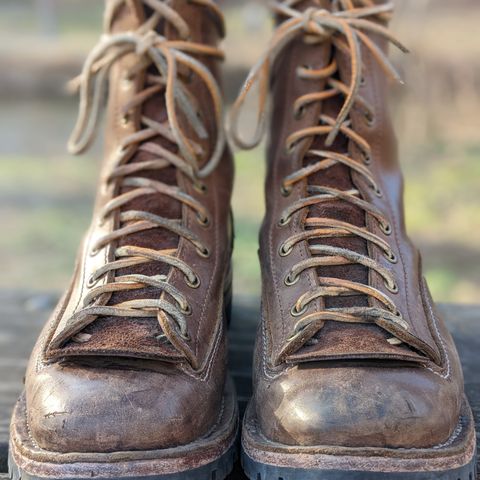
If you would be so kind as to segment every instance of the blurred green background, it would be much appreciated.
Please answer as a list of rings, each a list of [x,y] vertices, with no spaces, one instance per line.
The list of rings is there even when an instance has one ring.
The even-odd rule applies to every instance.
[[[75,119],[77,100],[65,95],[64,84],[80,71],[82,60],[99,37],[103,2],[99,0],[0,0],[0,186],[2,230],[0,237],[1,289],[63,290],[69,280],[79,240],[89,222],[101,146],[97,145],[86,157],[74,158],[65,154],[65,143]],[[407,56],[393,56],[406,82],[406,86],[393,88],[391,97],[406,180],[406,205],[408,230],[423,252],[426,273],[435,298],[442,301],[477,302],[480,279],[480,32],[480,2],[476,0],[399,0],[393,31],[413,52]],[[257,259],[257,232],[263,213],[263,149],[252,152],[236,154],[237,174],[234,203],[236,223],[235,290],[238,295],[259,295],[259,271]],[[229,34],[225,44],[228,57],[226,68],[227,97],[231,101],[248,69],[266,43],[271,26],[264,2],[231,0],[225,6]]]

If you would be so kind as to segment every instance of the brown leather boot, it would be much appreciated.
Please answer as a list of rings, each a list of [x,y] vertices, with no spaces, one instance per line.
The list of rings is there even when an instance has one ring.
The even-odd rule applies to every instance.
[[[253,70],[234,110],[232,129],[238,144],[249,147],[250,143],[238,137],[236,125],[240,108],[252,85],[259,84],[261,123],[270,81],[273,100],[267,178],[267,213],[260,236],[263,283],[263,308],[255,359],[254,395],[245,418],[243,436],[243,464],[249,479],[329,479],[473,480],[474,476],[475,435],[471,412],[464,394],[462,371],[453,341],[434,307],[421,273],[420,257],[405,233],[402,200],[402,178],[397,161],[395,140],[386,106],[386,78],[395,74],[385,54],[388,42],[403,48],[386,29],[393,3],[368,0],[291,0],[274,4],[278,24],[267,53]],[[260,130],[252,143],[259,141]]]
[[[217,80],[222,52],[217,48],[224,29],[222,15],[212,0],[108,0],[104,36],[88,58],[77,83],[81,93],[80,117],[69,147],[75,152],[84,151],[93,137],[107,81],[109,89],[106,150],[92,225],[80,250],[73,281],[41,335],[29,363],[25,391],[17,403],[11,426],[10,466],[13,479],[66,478],[70,479],[103,478],[224,479],[232,468],[237,424],[237,405],[232,385],[226,374],[226,307],[229,301],[232,228],[229,208],[233,174],[232,157],[225,144],[221,95]]]

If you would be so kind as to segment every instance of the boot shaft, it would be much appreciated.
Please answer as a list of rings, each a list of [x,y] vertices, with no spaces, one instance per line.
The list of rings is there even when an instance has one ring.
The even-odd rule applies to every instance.
[[[219,85],[220,65],[223,55],[217,46],[224,33],[222,16],[212,1],[178,0],[169,3],[152,0],[107,1],[104,36],[87,60],[80,79],[82,98],[79,120],[70,144],[71,150],[77,153],[87,148],[97,127],[98,113],[108,78],[108,106],[105,140],[105,151],[93,222],[80,256],[80,271],[75,279],[72,294],[49,349],[50,356],[95,354],[160,359],[177,362],[186,357],[194,369],[205,368],[213,351],[214,333],[221,329],[224,290],[228,290],[231,235],[229,208],[233,177],[232,157],[226,146],[223,125],[223,104]],[[74,337],[87,327],[87,336]],[[87,342],[75,342],[73,338],[88,338]],[[96,313],[87,316],[88,309],[94,307]]]
[[[405,50],[387,28],[393,6],[391,2],[323,0],[319,2],[277,2],[273,7],[277,26],[267,52],[253,70],[236,106],[241,106],[252,82],[259,81],[261,93],[269,83],[272,106],[266,189],[267,212],[261,234],[261,256],[264,276],[263,291],[272,344],[270,360],[272,365],[337,358],[392,358],[408,360],[414,359],[421,362],[423,356],[439,362],[440,354],[429,326],[430,321],[418,293],[424,291],[418,255],[406,235],[403,216],[402,178],[398,163],[396,142],[387,106],[388,78],[399,78],[387,57],[388,42]],[[354,338],[367,339],[362,343],[351,342]]]

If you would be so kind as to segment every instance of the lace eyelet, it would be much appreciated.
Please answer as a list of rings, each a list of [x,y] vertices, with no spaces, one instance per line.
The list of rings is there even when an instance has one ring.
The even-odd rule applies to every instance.
[[[87,283],[87,287],[90,289],[94,287],[99,282],[100,278],[95,278],[92,273],[88,279]]]
[[[188,342],[192,339],[191,338],[188,332],[183,333],[179,332],[179,335],[184,341]]]
[[[162,344],[168,344],[169,342],[168,337],[163,333],[159,335],[156,335],[154,338]]]
[[[205,194],[207,193],[208,189],[207,185],[203,183],[199,182],[195,182],[193,185],[194,188],[198,193]]]
[[[367,82],[366,81],[365,75],[364,77],[363,74],[360,80],[360,85],[361,87],[365,87]]]
[[[304,65],[297,67],[296,72],[297,77],[301,79],[303,79],[302,74],[302,70],[306,70],[309,71],[309,70],[313,70],[312,66],[306,64],[302,64]]]
[[[279,249],[279,255],[282,257],[286,257],[290,255],[292,253],[293,249],[292,247],[286,248],[285,249],[285,244],[282,244]]]
[[[398,285],[394,282],[395,283],[389,284],[388,282],[384,282],[387,289],[389,291],[394,294],[398,293],[399,291]]]
[[[91,257],[94,257],[99,253],[101,249],[97,247],[92,248],[89,252],[89,256]]]
[[[127,113],[123,115],[121,119],[121,124],[123,127],[127,127],[130,123],[131,122],[131,118],[130,114]]]
[[[303,315],[308,309],[308,307],[307,306],[303,306],[299,311],[296,306],[297,305],[293,305],[290,312],[293,317],[298,317]]]
[[[283,184],[280,189],[282,196],[287,197],[291,194],[293,189],[290,187],[285,187]]]
[[[127,148],[126,148],[123,146],[119,146],[116,150],[116,156],[117,154],[118,158],[122,158],[127,152]]]
[[[292,286],[299,282],[300,277],[298,275],[293,278],[292,279],[291,274],[290,274],[285,277],[284,282],[286,286]]]
[[[187,278],[189,277],[185,277],[185,281],[188,286],[195,289],[199,287],[201,282],[198,276],[197,277],[195,274],[194,279],[195,280],[191,281]]]
[[[285,144],[285,154],[289,156],[293,154],[295,147],[295,143],[291,144],[292,145]]]
[[[206,247],[201,247],[203,248],[198,248],[197,251],[200,256],[204,258],[209,258],[210,256],[210,250]]]
[[[372,159],[370,154],[366,153],[364,153],[363,157],[363,161],[365,165],[370,165],[372,163]]]
[[[381,198],[383,197],[383,193],[377,185],[375,185],[371,187],[376,197]]]
[[[305,114],[307,109],[306,108],[303,104],[302,106],[301,106],[294,111],[294,119],[298,121],[302,119],[303,118]]]
[[[180,308],[181,313],[186,316],[190,316],[192,314],[192,310],[189,304],[187,303],[185,308]]]
[[[283,217],[279,220],[278,225],[281,227],[285,226],[291,221],[291,217],[290,216],[286,218]]]
[[[133,82],[131,78],[127,75],[125,75],[122,80],[121,83],[123,90],[129,90],[132,88]]]
[[[384,234],[388,236],[391,235],[392,231],[392,227],[391,224],[387,223],[387,224],[380,223],[380,228]]]
[[[202,227],[206,228],[210,226],[210,220],[208,216],[202,217],[201,215],[197,215],[197,221]]]
[[[397,257],[393,251],[391,251],[387,254],[386,252],[385,257],[390,263],[395,264],[398,262],[398,258]]]
[[[373,126],[375,122],[375,118],[372,112],[367,111],[365,112],[364,113],[364,117],[366,121],[367,126],[371,127]]]

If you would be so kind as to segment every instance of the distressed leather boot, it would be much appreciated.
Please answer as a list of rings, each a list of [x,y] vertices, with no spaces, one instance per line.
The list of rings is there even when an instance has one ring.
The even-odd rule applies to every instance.
[[[10,470],[13,479],[157,478],[162,479],[224,479],[232,468],[237,425],[237,409],[234,391],[226,373],[226,313],[229,301],[232,228],[229,209],[233,172],[231,155],[226,147],[222,116],[222,99],[218,81],[222,53],[218,46],[224,30],[221,12],[212,0],[108,0],[104,35],[89,57],[76,83],[81,92],[80,115],[69,147],[75,154],[86,149],[93,139],[107,83],[109,87],[105,153],[92,225],[81,247],[72,282],[40,336],[29,363],[24,392],[16,406],[11,425]]]
[[[453,341],[434,306],[421,272],[420,257],[405,233],[402,200],[402,179],[397,160],[395,140],[387,107],[387,78],[397,76],[387,58],[386,47],[390,42],[403,49],[387,28],[393,3],[368,0],[292,0],[274,3],[277,26],[268,50],[253,69],[232,113],[232,134],[238,145],[249,148],[261,138],[267,93],[270,87],[272,106],[266,189],[267,212],[261,232],[260,255],[263,282],[262,315],[255,355],[254,394],[245,417],[242,440],[244,469],[251,480],[273,479],[372,480],[376,479],[471,480],[475,477],[475,435],[471,411],[464,394],[462,370]],[[238,134],[239,110],[255,84],[260,90],[259,130],[251,141]]]

